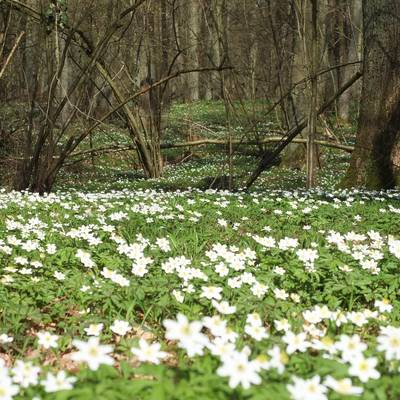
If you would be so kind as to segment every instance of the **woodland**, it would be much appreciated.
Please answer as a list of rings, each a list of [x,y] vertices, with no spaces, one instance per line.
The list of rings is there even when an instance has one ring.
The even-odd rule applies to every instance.
[[[400,400],[400,0],[0,0],[0,400],[339,400]]]
[[[284,0],[280,1],[199,1],[105,1],[87,2],[2,0],[1,5],[1,52],[0,93],[1,97],[0,158],[3,179],[11,188],[42,193],[50,192],[60,172],[73,163],[76,170],[87,170],[85,162],[113,150],[120,153],[126,150],[132,165],[150,179],[162,176],[165,163],[163,149],[174,146],[166,137],[166,130],[175,130],[175,140],[188,155],[197,146],[211,144],[206,132],[189,121],[179,130],[169,124],[174,104],[214,101],[223,105],[226,114],[222,122],[227,133],[217,138],[222,142],[216,152],[232,153],[249,143],[248,152],[255,154],[254,171],[242,186],[249,187],[260,174],[282,158],[285,166],[307,170],[307,187],[316,187],[318,170],[321,166],[322,145],[335,146],[352,154],[347,173],[341,183],[342,187],[393,188],[398,182],[399,156],[399,4],[395,1],[351,1],[341,0],[311,1]],[[342,126],[354,128],[352,137],[342,137]],[[121,134],[114,137],[103,132],[116,129]],[[233,133],[235,126],[244,127],[241,136]],[[127,146],[120,146],[121,135],[125,136]],[[272,127],[263,127],[261,122],[273,122]],[[345,148],[349,140],[355,149]]]

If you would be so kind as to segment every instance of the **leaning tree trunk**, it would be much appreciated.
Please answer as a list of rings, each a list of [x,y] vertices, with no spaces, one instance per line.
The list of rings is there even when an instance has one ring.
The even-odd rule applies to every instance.
[[[369,189],[391,188],[398,184],[400,175],[399,170],[400,114],[400,2],[396,0],[363,0],[364,57],[363,67],[364,71],[359,121],[355,150],[352,156],[350,167],[343,182],[344,186],[364,186]]]

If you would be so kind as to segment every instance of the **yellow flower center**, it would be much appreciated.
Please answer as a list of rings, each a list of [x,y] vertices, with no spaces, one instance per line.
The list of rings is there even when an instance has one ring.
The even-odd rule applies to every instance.
[[[348,392],[350,388],[349,381],[348,383],[345,379],[337,381],[338,385],[337,391],[344,394]]]
[[[317,386],[313,383],[312,383],[308,385],[308,391],[311,393],[316,393],[317,391]]]
[[[181,329],[181,333],[184,335],[190,335],[190,326],[188,325],[184,325]]]
[[[365,361],[361,361],[359,365],[359,369],[364,372],[368,371],[368,365]]]
[[[393,347],[400,347],[400,338],[392,337],[390,340],[390,345]]]
[[[95,357],[99,356],[98,355],[98,351],[97,348],[91,348],[89,351],[90,356]]]
[[[289,358],[287,354],[288,353],[282,352],[280,354],[280,361],[284,364],[288,363],[289,362]]]
[[[246,368],[244,364],[238,364],[237,367],[236,366],[238,372],[245,372],[246,370]]]

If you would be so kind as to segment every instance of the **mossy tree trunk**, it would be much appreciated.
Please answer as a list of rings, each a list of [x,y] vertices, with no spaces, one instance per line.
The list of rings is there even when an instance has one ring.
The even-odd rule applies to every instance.
[[[343,186],[349,187],[353,186],[371,189],[389,189],[399,183],[399,166],[400,124],[400,2],[396,0],[363,0],[364,57],[363,67],[364,71],[359,121],[355,150],[352,155],[351,163],[346,176],[343,182]]]

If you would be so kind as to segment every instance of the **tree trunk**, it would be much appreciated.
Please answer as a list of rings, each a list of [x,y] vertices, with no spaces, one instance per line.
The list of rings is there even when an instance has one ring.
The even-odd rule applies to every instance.
[[[325,16],[326,55],[327,63],[331,67],[354,61],[362,57],[358,53],[359,30],[361,27],[361,0],[328,0]],[[330,73],[330,78],[325,81],[325,98],[327,98],[351,76],[355,73],[357,66],[345,66],[347,67],[333,69]],[[345,121],[349,119],[350,115],[350,106],[357,90],[356,86],[341,97],[336,103],[334,108],[338,117]]]
[[[295,17],[293,23],[294,36],[293,41],[293,58],[291,74],[292,82],[297,82],[303,80],[307,75],[307,59],[306,32],[306,21],[311,25],[311,15],[309,5],[303,0],[298,0],[293,3]],[[287,107],[286,105],[289,127],[296,125],[308,113],[308,100],[306,95],[307,87],[307,82],[304,83],[296,87],[288,98]],[[301,169],[305,167],[306,155],[306,145],[291,143],[285,150],[282,159],[282,166],[297,169]]]
[[[317,155],[315,142],[316,136],[316,127],[318,115],[317,104],[318,88],[317,75],[318,53],[318,36],[317,27],[318,9],[317,0],[312,0],[312,23],[311,52],[310,69],[311,79],[310,102],[307,144],[307,189],[311,189],[315,186],[316,178],[315,174],[316,170],[316,163]]]
[[[364,57],[364,75],[361,98],[359,122],[356,144],[349,169],[343,182],[343,186],[352,186],[365,187],[369,189],[385,189],[394,187],[399,181],[399,164],[398,166],[400,133],[400,2],[396,0],[363,0]]]
[[[200,8],[198,0],[187,0],[188,12],[189,23],[188,28],[188,68],[196,68],[199,66],[198,57],[198,45],[200,29]],[[200,76],[198,72],[194,72],[186,77],[188,81],[187,85],[189,90],[188,95],[188,101],[195,101],[199,100],[199,76]]]

